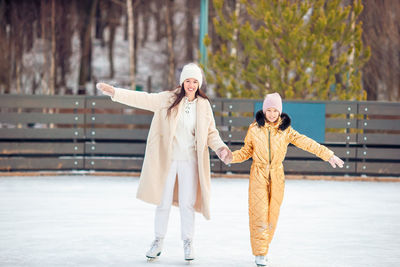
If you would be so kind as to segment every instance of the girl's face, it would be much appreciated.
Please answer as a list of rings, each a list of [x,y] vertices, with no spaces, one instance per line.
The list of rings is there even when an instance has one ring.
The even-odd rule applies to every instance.
[[[194,97],[197,90],[198,90],[199,84],[198,80],[193,78],[187,78],[189,79],[185,79],[183,84],[184,84],[185,95],[190,98]]]
[[[276,122],[278,119],[280,114],[279,111],[275,108],[271,107],[266,110],[265,115],[268,121],[271,122]]]

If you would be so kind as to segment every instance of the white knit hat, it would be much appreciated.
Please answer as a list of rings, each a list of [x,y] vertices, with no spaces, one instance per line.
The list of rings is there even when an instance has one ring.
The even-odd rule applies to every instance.
[[[182,85],[185,80],[189,78],[193,78],[197,80],[199,84],[199,88],[201,88],[202,84],[202,72],[200,68],[197,64],[193,63],[190,63],[184,66],[180,75],[180,85]]]

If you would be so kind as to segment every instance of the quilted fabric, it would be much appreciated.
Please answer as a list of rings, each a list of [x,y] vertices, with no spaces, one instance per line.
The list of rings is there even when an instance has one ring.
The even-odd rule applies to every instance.
[[[244,146],[239,150],[233,152],[233,159],[232,163],[237,163],[242,162],[252,157],[253,161],[250,172],[249,187],[249,222],[252,251],[254,255],[266,255],[277,225],[280,209],[284,194],[284,188],[285,184],[284,171],[282,163],[285,157],[289,143],[291,143],[302,149],[314,154],[327,162],[334,153],[326,147],[305,136],[300,134],[289,126],[283,130],[279,127],[282,123],[281,119],[279,122],[274,125],[267,123],[263,126],[258,125],[257,122],[251,123],[244,141]]]

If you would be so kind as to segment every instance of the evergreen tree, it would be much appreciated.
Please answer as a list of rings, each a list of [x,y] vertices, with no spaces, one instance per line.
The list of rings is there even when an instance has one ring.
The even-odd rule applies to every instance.
[[[234,11],[229,13],[224,8],[224,0],[213,0],[217,15],[213,22],[217,33],[224,42],[217,51],[209,51],[209,63],[207,71],[207,77],[210,84],[214,84],[218,95],[224,97],[263,97],[267,92],[277,91],[286,99],[365,99],[366,95],[361,86],[361,67],[369,59],[369,49],[363,47],[361,36],[362,32],[361,23],[357,19],[363,8],[360,0],[354,0],[351,5],[344,6],[342,0],[242,0],[238,2]],[[210,44],[211,40],[206,38],[206,46]]]

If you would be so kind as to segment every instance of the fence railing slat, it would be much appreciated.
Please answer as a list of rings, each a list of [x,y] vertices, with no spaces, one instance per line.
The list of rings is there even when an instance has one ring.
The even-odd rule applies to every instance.
[[[381,120],[375,119],[371,119],[369,120],[359,120],[359,128],[362,129],[384,130],[395,130],[400,131],[400,120],[380,119]]]
[[[78,170],[84,168],[84,161],[83,157],[66,158],[58,157],[31,157],[33,158],[24,157],[0,158],[0,171],[23,170]]]
[[[144,155],[146,144],[144,143],[106,143],[94,142],[96,143],[87,142],[85,145],[85,150],[87,154],[91,154],[93,155],[97,154],[120,155],[128,155],[139,154]]]
[[[4,123],[28,123],[37,124],[43,123],[46,124],[50,123],[67,124],[84,124],[84,114],[76,114],[72,113],[68,114],[62,114],[58,113],[52,114],[47,114],[35,112],[24,112],[22,113],[7,113],[1,116],[1,121]]]
[[[41,154],[39,155],[48,154],[54,155],[61,154],[77,154],[82,155],[84,152],[84,143],[60,142],[0,142],[0,148],[1,154],[6,155],[17,155],[21,154],[30,155],[28,154],[36,155]]]
[[[81,109],[85,107],[85,96],[60,96],[38,95],[11,95],[3,94],[0,98],[0,107],[3,108],[64,108]]]
[[[32,128],[0,128],[0,139],[70,139],[68,140],[75,139],[81,139],[85,138],[84,133],[84,128],[56,128],[52,129]]]
[[[390,102],[360,102],[359,107],[358,114],[373,115],[388,115],[393,116],[397,115],[397,117],[400,113],[400,106],[398,103]]]

